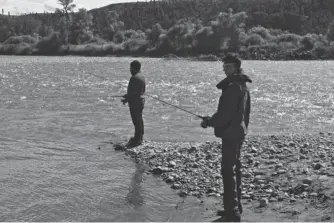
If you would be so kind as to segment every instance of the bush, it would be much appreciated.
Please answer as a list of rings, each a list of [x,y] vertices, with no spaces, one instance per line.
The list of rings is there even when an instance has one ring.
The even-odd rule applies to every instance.
[[[140,52],[145,52],[148,47],[148,41],[143,39],[131,39],[127,41],[123,43],[122,42],[122,47],[125,51],[131,53]]]
[[[91,56],[100,56],[104,55],[104,54],[103,50],[102,45],[92,44],[86,44],[82,45],[70,45],[69,49],[69,53],[74,55]]]
[[[317,58],[322,58],[326,56],[328,52],[327,46],[323,43],[321,42],[316,42],[313,49],[313,52]]]
[[[282,34],[278,36],[277,36],[275,41],[278,43],[286,42],[290,42],[296,44],[302,39],[302,37],[298,35],[289,33],[285,34]]]
[[[265,28],[261,26],[259,26],[251,28],[248,32],[248,34],[255,34],[260,35],[263,39],[267,40],[271,40],[273,37],[273,36],[268,29]]]
[[[254,33],[249,36],[248,37],[245,42],[246,47],[247,46],[258,45],[262,45],[267,43],[267,41],[262,38],[259,34]]]
[[[57,32],[53,33],[50,36],[42,38],[36,45],[36,49],[38,54],[48,55],[52,55],[57,54],[60,52],[62,44],[62,41],[59,33]]]
[[[313,49],[314,45],[316,41],[314,38],[311,37],[313,36],[307,35],[303,37],[300,42],[302,44],[302,48],[305,50],[309,50]]]
[[[34,44],[37,42],[37,39],[29,35],[25,35],[23,36],[13,36],[8,39],[3,43],[6,44],[19,44],[23,43]]]

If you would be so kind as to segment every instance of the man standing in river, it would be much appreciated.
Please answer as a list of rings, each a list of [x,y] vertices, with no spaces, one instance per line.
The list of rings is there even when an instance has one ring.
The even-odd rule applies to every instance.
[[[144,76],[141,73],[141,64],[138,60],[133,60],[130,65],[130,69],[131,77],[129,81],[127,90],[127,94],[123,96],[122,102],[124,104],[128,103],[131,116],[135,129],[135,135],[129,141],[127,146],[134,147],[142,144],[143,140],[144,130],[144,125],[142,115],[144,107],[145,101],[143,96],[145,92],[146,85]]]
[[[219,83],[217,84],[217,88],[223,91],[220,97],[217,112],[211,117],[204,118],[201,124],[202,128],[213,127],[215,136],[222,139],[222,167],[221,171],[223,178],[224,192],[223,196],[224,210],[223,212],[224,220],[230,222],[240,222],[241,220],[242,209],[241,200],[241,170],[240,151],[246,135],[248,131],[249,118],[251,105],[250,96],[246,83],[252,83],[251,79],[246,75],[243,74],[241,67],[241,61],[234,55],[229,54],[222,59],[224,70],[227,77]]]

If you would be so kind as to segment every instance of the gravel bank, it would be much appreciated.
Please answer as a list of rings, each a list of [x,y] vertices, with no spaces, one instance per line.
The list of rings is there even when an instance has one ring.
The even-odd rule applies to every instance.
[[[243,145],[242,154],[243,189],[242,194],[242,199],[247,202],[257,201],[260,207],[266,207],[269,203],[280,202],[294,203],[300,201],[312,200],[322,203],[327,201],[334,196],[334,189],[331,185],[334,181],[334,134],[329,132],[312,135],[295,135],[249,136]],[[222,196],[222,178],[220,173],[221,165],[221,144],[217,142],[195,143],[170,143],[146,142],[145,144],[135,148],[124,149],[124,145],[120,144],[114,145],[115,150],[124,150],[126,154],[134,158],[139,162],[147,164],[152,174],[159,176],[182,196],[195,196],[199,198],[210,196],[218,197]]]

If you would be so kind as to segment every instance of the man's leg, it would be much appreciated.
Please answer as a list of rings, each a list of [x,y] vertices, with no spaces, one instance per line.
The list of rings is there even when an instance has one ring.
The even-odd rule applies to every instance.
[[[222,140],[222,166],[223,178],[224,192],[223,199],[225,212],[225,216],[227,221],[236,221],[234,222],[240,221],[240,214],[238,208],[238,204],[236,186],[236,173],[235,169],[237,161],[237,149],[238,145],[236,141],[226,140]]]
[[[237,151],[236,156],[236,176],[237,190],[238,204],[238,208],[241,215],[243,211],[241,201],[241,192],[242,182],[241,165],[241,150],[243,142],[243,140],[240,140],[238,143]]]
[[[142,108],[138,106],[130,106],[130,112],[133,124],[134,124],[135,129],[134,140],[136,143],[141,142],[142,136],[143,125],[142,114]]]

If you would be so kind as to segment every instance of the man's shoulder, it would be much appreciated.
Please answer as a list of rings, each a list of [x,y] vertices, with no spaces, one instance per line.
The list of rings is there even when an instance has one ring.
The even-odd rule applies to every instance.
[[[140,81],[144,81],[145,83],[145,77],[140,73],[137,74],[133,76],[132,77],[132,78]]]

